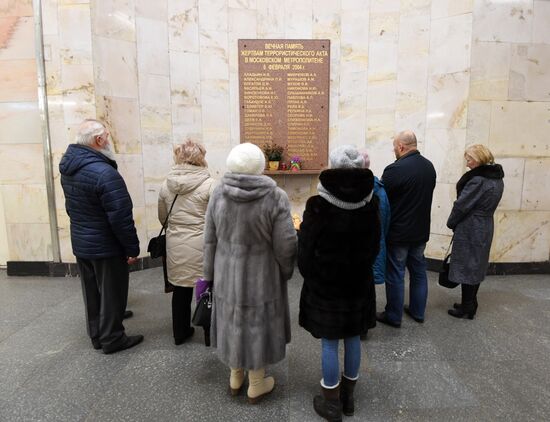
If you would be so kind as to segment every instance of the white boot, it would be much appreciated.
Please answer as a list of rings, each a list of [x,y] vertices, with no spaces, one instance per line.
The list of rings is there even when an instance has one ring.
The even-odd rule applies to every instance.
[[[257,370],[249,370],[249,377],[248,398],[250,404],[255,404],[260,401],[262,397],[270,393],[274,388],[275,382],[273,377],[265,377],[265,367]]]
[[[243,368],[239,368],[235,369],[231,368],[230,383],[230,388],[232,397],[233,396],[238,395],[244,382],[244,370]]]

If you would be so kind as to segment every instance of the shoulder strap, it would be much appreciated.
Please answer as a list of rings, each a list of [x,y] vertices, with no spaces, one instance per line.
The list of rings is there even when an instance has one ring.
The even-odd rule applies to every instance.
[[[165,231],[169,217],[171,213],[175,203],[178,196],[178,194],[176,194],[170,208],[165,220],[163,224],[160,233],[159,231],[159,236],[162,235],[163,231]]]
[[[450,243],[446,252],[445,257],[449,255],[450,250],[453,243],[454,237],[454,232],[453,235],[451,239]]]

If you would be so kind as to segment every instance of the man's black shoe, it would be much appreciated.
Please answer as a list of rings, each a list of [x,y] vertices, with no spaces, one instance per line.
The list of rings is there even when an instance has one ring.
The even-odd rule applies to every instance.
[[[412,315],[408,306],[405,306],[404,308],[404,312],[410,317],[414,320],[419,323],[423,323],[424,321],[424,319],[422,318],[418,318]]]
[[[102,347],[100,342],[98,338],[91,338],[91,341],[94,349],[97,350],[101,349]]]
[[[114,353],[131,348],[142,342],[144,338],[143,335],[137,335],[133,336],[127,336],[126,341],[117,347],[112,348],[114,349],[107,348],[107,349],[103,348],[103,349],[104,354],[110,354]]]
[[[123,319],[127,319],[132,317],[133,316],[133,312],[130,310],[126,310],[123,315]]]
[[[376,315],[376,320],[382,323],[390,326],[396,328],[400,328],[401,324],[400,322],[395,322],[388,319],[387,316],[385,312],[377,312]]]

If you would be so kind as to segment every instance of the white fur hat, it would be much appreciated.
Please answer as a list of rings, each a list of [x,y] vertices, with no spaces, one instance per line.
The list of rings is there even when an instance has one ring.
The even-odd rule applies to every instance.
[[[334,149],[330,152],[330,165],[332,169],[341,168],[363,168],[364,164],[364,159],[355,146],[351,145],[343,145],[345,146],[340,146]]]
[[[234,147],[229,154],[226,161],[226,165],[229,171],[233,173],[250,174],[258,175],[263,173],[265,166],[265,158],[264,154],[260,148],[254,144],[250,143],[243,143]]]

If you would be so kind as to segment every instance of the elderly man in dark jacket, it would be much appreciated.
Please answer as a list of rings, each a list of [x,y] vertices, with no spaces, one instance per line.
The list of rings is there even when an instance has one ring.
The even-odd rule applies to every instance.
[[[436,181],[436,173],[432,163],[421,155],[417,148],[417,142],[415,134],[409,130],[395,136],[393,143],[396,161],[385,168],[382,178],[390,204],[391,218],[387,242],[386,304],[385,311],[377,314],[377,320],[385,324],[400,328],[403,310],[418,323],[423,323],[428,291],[424,252],[430,233],[430,220],[432,199]],[[409,306],[404,308],[404,283],[405,267],[410,273]]]
[[[132,215],[132,202],[124,181],[118,171],[109,139],[109,133],[101,122],[88,118],[79,127],[76,143],[69,146],[60,163],[61,182],[66,199],[65,203],[71,224],[71,239],[73,252],[76,257],[81,278],[86,314],[88,334],[95,349],[102,349],[107,354],[130,348],[143,341],[143,336],[126,336],[122,322],[127,302],[129,282],[128,265],[134,262],[139,254],[139,243]]]

